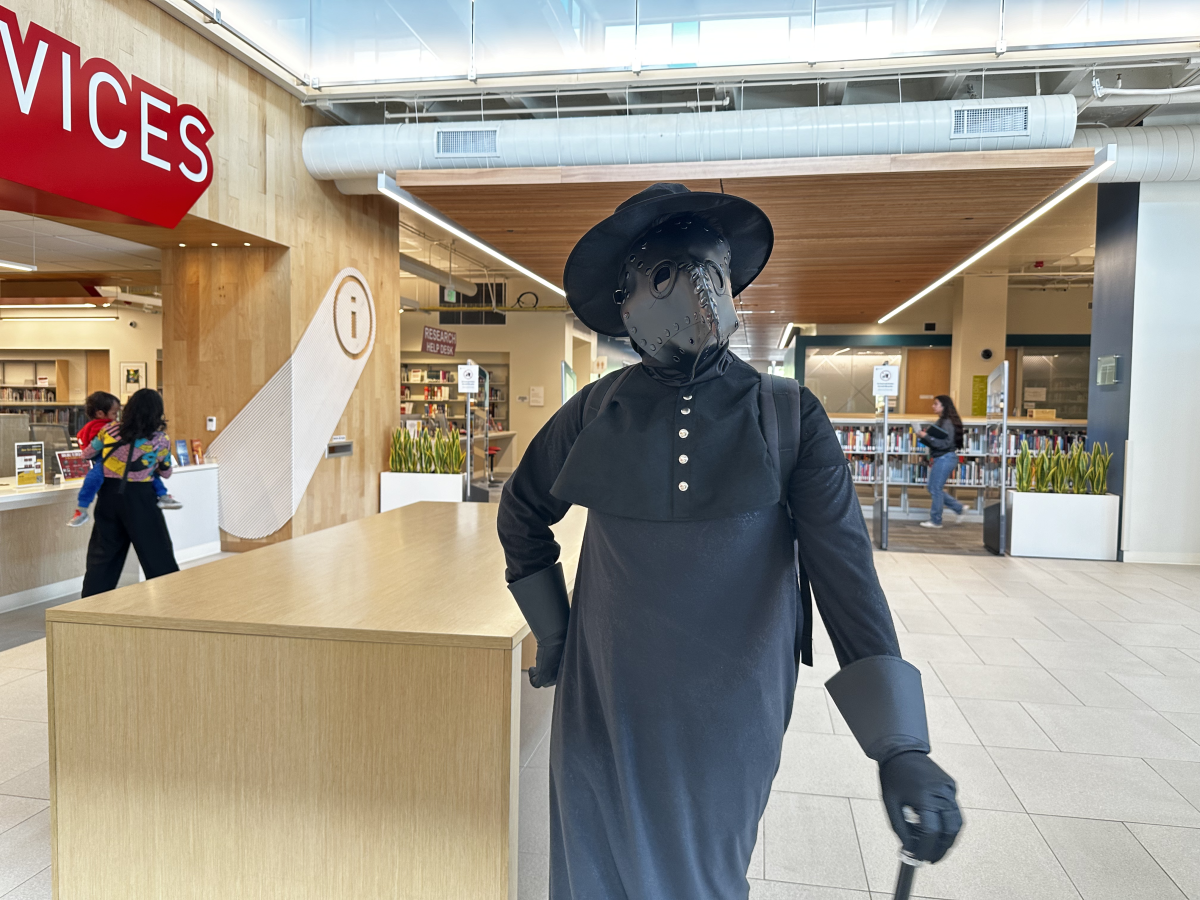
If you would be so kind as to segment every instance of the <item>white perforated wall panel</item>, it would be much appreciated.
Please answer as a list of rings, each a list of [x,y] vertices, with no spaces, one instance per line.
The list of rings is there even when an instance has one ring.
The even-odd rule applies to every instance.
[[[292,518],[351,396],[373,348],[376,326],[375,306],[364,276],[357,269],[347,268],[338,273],[290,359],[271,378],[210,445],[206,456],[219,463],[220,528],[242,539],[262,538],[278,530]]]

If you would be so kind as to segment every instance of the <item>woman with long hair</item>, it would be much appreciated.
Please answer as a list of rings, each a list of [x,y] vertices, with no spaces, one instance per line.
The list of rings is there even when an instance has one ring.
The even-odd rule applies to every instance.
[[[929,448],[931,457],[927,487],[931,496],[930,520],[920,523],[924,528],[942,528],[943,505],[949,506],[954,513],[956,524],[963,521],[964,507],[959,501],[945,492],[944,487],[946,481],[957,467],[958,461],[957,451],[963,447],[963,424],[952,399],[947,395],[938,395],[933,402],[933,410],[938,417],[936,426],[918,432],[919,440]]]
[[[95,510],[95,523],[89,543],[82,596],[86,597],[114,589],[118,583],[131,542],[147,579],[178,571],[172,543],[152,481],[156,474],[165,479],[171,476],[169,443],[165,434],[166,423],[162,398],[154,389],[142,389],[132,395],[123,409],[120,420],[101,431],[83,451],[85,457],[99,459],[104,475]]]

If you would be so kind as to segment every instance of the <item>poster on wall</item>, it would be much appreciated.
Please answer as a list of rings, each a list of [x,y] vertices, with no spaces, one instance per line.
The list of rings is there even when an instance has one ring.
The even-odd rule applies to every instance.
[[[147,364],[143,362],[121,362],[120,367],[120,380],[121,399],[124,403],[135,392],[147,386]]]
[[[16,484],[17,488],[44,485],[45,483],[44,452],[44,442],[17,442],[15,446],[16,474]]]

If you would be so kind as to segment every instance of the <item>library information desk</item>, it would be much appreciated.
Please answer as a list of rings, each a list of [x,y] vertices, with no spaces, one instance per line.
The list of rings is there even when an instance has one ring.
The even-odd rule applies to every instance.
[[[219,898],[487,900],[516,897],[521,642],[529,630],[505,586],[494,504],[420,503],[52,609],[47,613],[53,875],[56,900],[195,900]],[[574,510],[556,529],[569,579],[573,577],[585,520],[584,510]]]

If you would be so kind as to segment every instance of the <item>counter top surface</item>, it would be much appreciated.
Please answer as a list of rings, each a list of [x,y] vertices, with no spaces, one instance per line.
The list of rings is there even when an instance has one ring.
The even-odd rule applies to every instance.
[[[50,484],[34,487],[16,488],[15,477],[0,480],[0,510],[26,508],[62,502],[72,501],[82,485],[84,479],[76,479],[56,484]],[[218,468],[216,464],[204,464],[198,466],[176,467],[173,477],[177,477],[186,473]]]
[[[504,557],[496,534],[497,504],[427,502],[415,504],[47,610],[47,621],[349,640],[470,646],[501,649],[514,648],[529,630],[504,582]],[[575,507],[555,529],[569,583],[573,580],[587,512]]]
[[[0,510],[25,508],[45,505],[72,500],[82,486],[82,479],[67,481],[60,484],[49,484],[33,487],[16,488],[14,478],[0,479]]]

